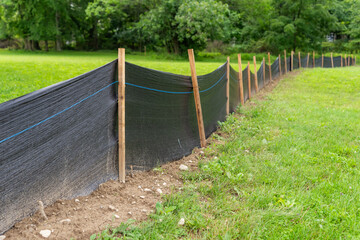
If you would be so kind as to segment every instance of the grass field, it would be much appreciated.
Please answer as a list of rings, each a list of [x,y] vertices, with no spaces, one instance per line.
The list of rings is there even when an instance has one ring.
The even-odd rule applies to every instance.
[[[239,109],[239,113],[231,115],[226,122],[221,124],[221,134],[212,137],[225,143],[207,147],[198,172],[191,172],[183,175],[185,185],[182,191],[165,197],[163,203],[156,206],[156,213],[151,215],[149,220],[136,226],[130,223],[124,224],[115,229],[105,230],[99,235],[91,238],[124,237],[128,239],[307,239],[360,239],[360,233],[360,135],[360,68],[351,67],[340,69],[315,69],[305,70],[296,76],[287,76],[272,93],[261,99],[254,98],[251,103]],[[185,226],[179,226],[178,222],[180,218],[185,218]]]
[[[77,52],[71,51],[59,52],[48,52],[50,53],[0,50],[0,103],[23,95],[61,81],[66,80],[92,70],[105,64],[117,58],[117,52],[104,51],[100,52]],[[146,56],[140,53],[126,54],[126,60],[132,63],[145,67],[163,71],[186,75],[190,75],[190,69],[188,61],[184,58],[168,55],[151,53]],[[213,59],[202,58],[196,64],[198,74],[200,75],[208,73],[214,70],[226,61],[226,56]],[[234,55],[231,60],[234,68],[238,71],[237,59]],[[251,69],[255,68],[252,63]],[[244,59],[244,69],[246,64]],[[259,62],[257,67],[261,66]]]

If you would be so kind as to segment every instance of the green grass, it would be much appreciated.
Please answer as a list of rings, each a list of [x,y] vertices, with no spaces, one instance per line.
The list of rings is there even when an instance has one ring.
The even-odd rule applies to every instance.
[[[221,124],[221,134],[212,137],[224,143],[208,146],[199,166],[200,171],[183,174],[185,185],[182,191],[166,196],[162,204],[157,204],[155,213],[151,215],[148,221],[141,223],[126,222],[117,228],[105,230],[91,239],[112,239],[116,237],[123,237],[127,239],[309,239],[360,239],[360,233],[360,138],[359,134],[360,124],[360,68],[353,67],[338,69],[315,69],[305,70],[297,76],[289,76],[282,80],[276,89],[262,100],[254,98],[251,103],[239,109],[239,113],[229,116],[226,122]],[[185,218],[185,226],[179,226],[178,222],[180,218]]]
[[[53,84],[62,81],[72,78],[92,70],[105,64],[117,58],[117,51],[85,52],[66,51],[62,52],[51,52],[47,53],[41,52],[10,51],[6,50],[0,50],[0,103],[26,94]],[[150,53],[146,56],[141,53],[131,53],[126,55],[126,60],[132,63],[145,67],[178,74],[190,75],[190,67],[187,59],[182,57],[162,54]],[[221,56],[214,59],[198,58],[202,61],[196,61],[197,74],[201,75],[209,73],[217,68],[226,61],[226,56]],[[237,60],[235,57],[231,59],[233,67],[238,70]],[[254,69],[253,63],[250,69]],[[258,69],[261,63],[258,63]],[[244,62],[243,68],[246,67]]]

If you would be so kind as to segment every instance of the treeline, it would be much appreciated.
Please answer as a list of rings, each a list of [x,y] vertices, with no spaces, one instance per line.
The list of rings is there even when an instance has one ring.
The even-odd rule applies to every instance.
[[[360,0],[354,0],[171,0],[0,0],[0,45],[22,48],[27,50],[72,49],[84,50],[115,49],[119,46],[141,51],[145,49],[158,51],[165,50],[172,53],[180,54],[190,47],[199,50],[234,52],[258,52],[269,51],[276,53],[284,49],[307,51],[317,50],[346,51],[355,52],[360,48]]]

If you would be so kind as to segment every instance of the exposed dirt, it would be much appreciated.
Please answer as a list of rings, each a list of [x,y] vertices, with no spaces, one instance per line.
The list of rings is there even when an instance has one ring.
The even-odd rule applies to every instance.
[[[146,220],[148,216],[153,210],[157,202],[161,202],[163,194],[168,194],[174,191],[178,191],[182,187],[183,183],[178,173],[180,164],[188,166],[191,172],[197,169],[199,157],[202,153],[200,149],[194,149],[193,154],[186,157],[178,161],[166,164],[159,169],[143,172],[136,172],[131,176],[127,176],[125,185],[116,181],[109,181],[100,185],[98,189],[88,196],[80,197],[70,200],[59,200],[52,205],[45,208],[45,213],[49,220],[45,220],[39,212],[30,217],[26,218],[19,222],[11,229],[5,233],[6,239],[46,239],[39,234],[41,230],[51,230],[51,234],[47,239],[88,239],[93,233],[98,233],[109,226],[115,227],[130,219],[134,219],[138,221]],[[278,78],[269,84],[257,94],[256,98],[261,99],[277,85],[281,78]],[[287,75],[287,76],[299,74],[300,70]],[[208,144],[215,141],[208,138]],[[163,193],[158,193],[159,188]],[[222,142],[214,142],[218,145]],[[252,104],[251,101],[246,104]]]

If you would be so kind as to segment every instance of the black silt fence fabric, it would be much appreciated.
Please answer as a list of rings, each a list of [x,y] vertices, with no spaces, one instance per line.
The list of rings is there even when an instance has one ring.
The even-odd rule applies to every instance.
[[[243,75],[242,73],[243,79],[243,91],[244,101],[247,101],[249,98],[249,88],[248,71],[248,67],[246,67],[243,71]]]
[[[270,73],[269,64],[268,66],[265,62],[265,85],[267,85],[270,81]]]
[[[278,77],[280,73],[279,64],[279,59],[277,58],[271,66],[272,78],[273,79],[277,78]]]
[[[307,55],[306,57],[301,58],[301,67],[303,68],[307,68],[308,66],[307,65],[308,59]],[[310,68],[310,63],[309,66]]]
[[[250,72],[251,80],[251,94],[253,97],[256,92],[255,83],[255,74],[252,72]]]
[[[126,96],[125,104],[126,114],[125,118],[126,124],[125,132],[126,136],[126,168],[133,166],[133,170],[146,170],[171,160],[180,158],[185,155],[190,154],[192,150],[195,146],[199,146],[199,138],[194,101],[194,97],[192,93],[192,85],[190,77],[166,73],[141,67],[127,62],[125,66],[126,76]],[[160,92],[147,89],[147,88],[164,91]],[[175,94],[179,92],[186,92],[183,94]],[[134,84],[138,86],[128,85]]]
[[[264,74],[263,69],[264,71],[265,65],[263,63],[263,61],[258,71],[257,72],[258,84],[258,88],[261,89],[265,86],[264,78]]]
[[[342,57],[340,56],[336,57],[333,58],[334,63],[334,67],[341,67],[341,63]]]
[[[240,94],[239,77],[239,73],[230,66],[230,97],[229,95],[230,101],[230,112],[234,112],[240,103]]]
[[[294,55],[293,58],[293,68],[294,70],[299,69],[299,62],[298,58]]]
[[[6,231],[17,221],[35,212],[38,207],[38,201],[42,200],[46,206],[59,199],[67,199],[91,193],[100,184],[108,180],[117,178],[117,138],[116,123],[117,103],[115,83],[117,60],[93,71],[67,81],[34,92],[10,101],[0,104],[0,233]]]

